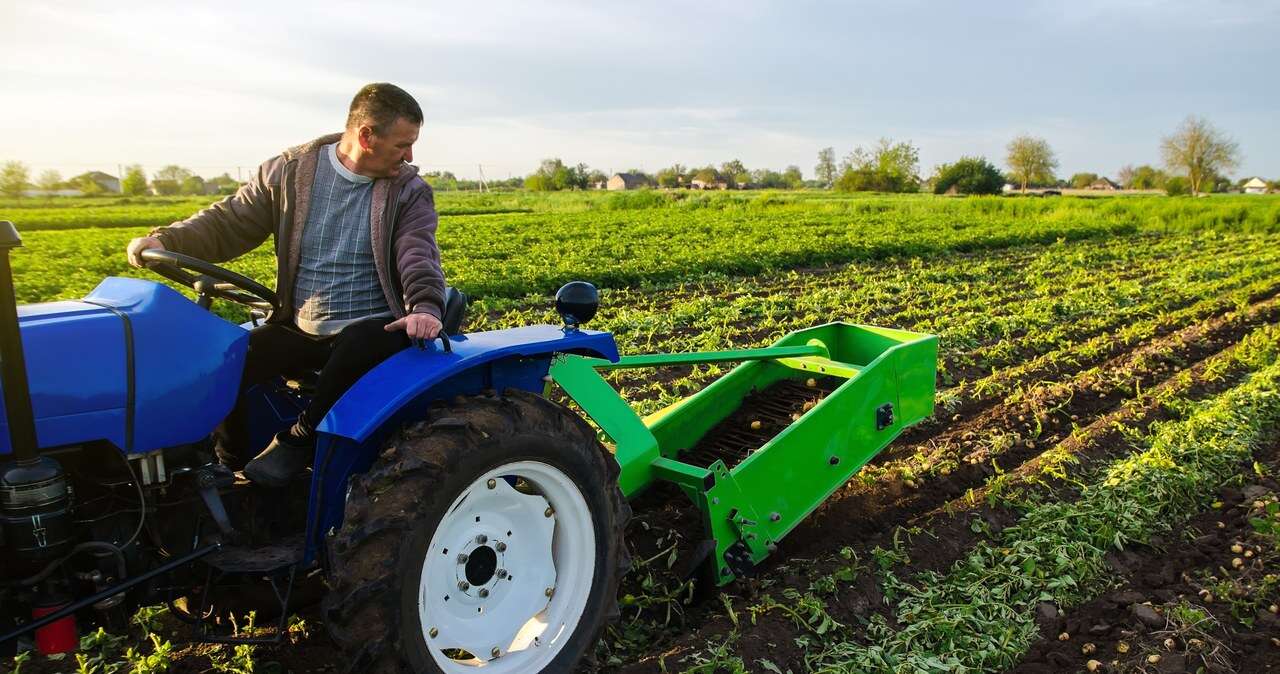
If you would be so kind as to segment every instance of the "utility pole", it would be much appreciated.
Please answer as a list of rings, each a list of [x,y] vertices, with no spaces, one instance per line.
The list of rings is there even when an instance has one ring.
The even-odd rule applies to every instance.
[[[487,191],[487,186],[485,177],[483,172],[483,168],[481,164],[478,164],[477,166],[479,174],[479,191],[483,193],[483,192]]]

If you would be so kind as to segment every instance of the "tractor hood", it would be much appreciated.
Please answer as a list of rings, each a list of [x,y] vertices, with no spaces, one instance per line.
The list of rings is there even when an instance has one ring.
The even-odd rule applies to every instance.
[[[227,415],[235,401],[247,351],[248,332],[202,309],[169,287],[142,279],[108,278],[83,300],[55,302],[18,307],[18,318],[27,369],[38,442],[42,449],[103,439],[132,454],[201,440]],[[0,454],[11,453],[8,422],[0,405]]]

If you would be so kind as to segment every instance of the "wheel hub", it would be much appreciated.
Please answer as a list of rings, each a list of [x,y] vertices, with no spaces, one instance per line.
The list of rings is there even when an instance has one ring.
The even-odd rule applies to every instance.
[[[468,583],[473,586],[483,586],[495,578],[498,567],[498,555],[494,549],[486,545],[482,545],[470,553],[464,567],[465,576]]]

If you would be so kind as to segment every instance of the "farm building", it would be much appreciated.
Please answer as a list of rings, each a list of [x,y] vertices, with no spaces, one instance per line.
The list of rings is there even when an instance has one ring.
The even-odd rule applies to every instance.
[[[616,173],[607,181],[607,190],[624,190],[637,189],[649,186],[649,182],[646,176],[641,174],[629,173]]]
[[[1121,186],[1108,178],[1104,176],[1099,178],[1088,186],[1090,190],[1101,190],[1112,191],[1122,189]]]
[[[105,192],[116,193],[121,193],[121,188],[119,178],[100,171],[92,171],[85,175],[99,185]]]
[[[692,189],[703,190],[727,190],[729,186],[727,181],[720,179],[712,181],[706,181],[698,179],[694,179],[690,182],[690,186]]]
[[[1255,177],[1244,184],[1243,189],[1245,194],[1263,194],[1267,193],[1268,189],[1267,183],[1258,177]]]

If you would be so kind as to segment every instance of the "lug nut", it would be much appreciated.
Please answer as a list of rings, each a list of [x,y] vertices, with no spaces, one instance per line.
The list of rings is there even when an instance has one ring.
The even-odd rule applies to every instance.
[[[497,552],[505,552],[507,548],[506,544],[503,542],[498,542],[495,547]]]
[[[499,579],[506,579],[509,573],[504,569],[498,569],[496,574]]]
[[[464,591],[468,590],[471,586],[465,581],[459,581],[458,586],[459,590]]]
[[[547,507],[545,511],[544,512],[544,516],[549,518],[553,516],[555,510],[551,507]]]
[[[496,488],[496,480],[491,478],[492,479],[488,479],[486,484],[488,489],[492,489],[491,490]]]
[[[480,598],[487,598],[489,595],[489,591],[483,588],[479,590],[478,594]]]
[[[477,544],[482,545],[486,543],[488,539],[486,535],[483,534],[476,536],[475,540]]]
[[[439,633],[438,629],[433,627],[429,630],[429,634],[431,638],[435,638],[437,637]]]
[[[457,562],[460,564],[464,564],[469,560],[469,555],[465,553],[460,553],[457,558]]]
[[[499,657],[501,653],[500,649],[498,647],[494,647],[491,651],[491,655],[494,659],[495,658]]]
[[[549,587],[545,589],[544,593],[546,597],[552,597],[554,593],[554,589],[553,587]]]

